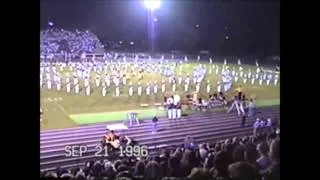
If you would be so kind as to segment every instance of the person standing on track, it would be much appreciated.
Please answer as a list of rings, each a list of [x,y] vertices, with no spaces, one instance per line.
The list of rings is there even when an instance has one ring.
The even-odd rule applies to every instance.
[[[155,115],[152,120],[153,126],[152,130],[152,134],[156,133],[157,131],[157,125],[158,119]]]
[[[250,99],[248,105],[248,116],[255,116],[256,112],[256,107],[253,101],[253,99]]]
[[[168,113],[168,118],[170,121],[173,117],[172,118],[173,104],[173,99],[174,98],[170,97],[167,99],[167,103],[168,111],[167,109]]]
[[[42,118],[43,112],[42,108],[40,108],[40,122],[44,121],[43,120]]]

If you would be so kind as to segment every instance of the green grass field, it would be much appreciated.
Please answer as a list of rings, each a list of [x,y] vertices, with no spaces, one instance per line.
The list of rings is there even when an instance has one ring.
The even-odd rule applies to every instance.
[[[54,129],[72,127],[79,125],[102,122],[113,121],[120,121],[126,119],[127,114],[126,112],[130,111],[139,112],[139,118],[149,118],[155,115],[160,116],[166,115],[165,112],[152,106],[155,103],[162,103],[164,95],[161,92],[161,85],[158,89],[158,94],[149,96],[143,95],[139,98],[136,94],[132,97],[128,97],[128,86],[122,87],[120,97],[114,97],[115,87],[110,88],[106,97],[101,96],[101,89],[95,88],[94,82],[95,74],[91,73],[91,83],[94,88],[91,96],[85,96],[83,91],[77,95],[73,93],[67,93],[64,86],[60,92],[54,89],[49,90],[45,88],[41,88],[41,105],[44,111],[43,120],[41,127],[42,130],[49,129]],[[279,85],[271,85],[267,86],[266,84],[260,86],[257,81],[254,85],[251,85],[249,79],[247,83],[248,84],[242,84],[242,80],[240,77],[239,83],[234,84],[234,88],[241,84],[243,87],[243,91],[247,97],[255,97],[259,106],[264,106],[278,104],[280,95]],[[220,78],[220,75],[216,75],[213,69],[212,74],[207,75],[201,86],[200,96],[204,98],[208,97],[206,90],[206,81],[209,80],[212,85],[212,92],[216,92],[216,86],[217,82]],[[150,73],[146,73],[142,82],[142,87],[147,83],[151,83],[155,81],[161,82],[163,78],[160,74]],[[182,76],[191,75],[196,63],[190,64],[189,65],[185,64],[181,65],[182,72]],[[183,85],[177,85],[177,93],[184,97],[186,95],[183,91]],[[249,68],[253,72],[255,72],[256,67],[250,66],[244,66],[244,72],[248,72]],[[134,85],[138,82],[138,78],[133,78],[127,81],[131,81]],[[167,92],[170,93],[171,87],[169,84],[167,79],[165,79],[167,83]],[[195,91],[195,86],[190,86],[189,91],[191,93]],[[230,97],[236,94],[235,92],[231,92],[226,95]],[[149,104],[149,107],[141,107],[140,104]],[[218,64],[221,72],[222,64]],[[60,73],[64,74],[68,71],[64,71]],[[234,65],[227,65],[232,68]],[[210,65],[206,64],[208,69]],[[177,68],[178,72],[180,67]],[[188,111],[187,113],[193,113]]]

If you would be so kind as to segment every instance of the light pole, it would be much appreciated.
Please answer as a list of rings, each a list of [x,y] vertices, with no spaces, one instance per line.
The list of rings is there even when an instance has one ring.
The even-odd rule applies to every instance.
[[[148,11],[148,38],[150,51],[153,55],[155,48],[155,28],[155,24],[158,20],[158,19],[154,17],[154,11],[159,8],[160,8],[161,4],[161,1],[159,0],[145,0],[143,1],[143,5]]]

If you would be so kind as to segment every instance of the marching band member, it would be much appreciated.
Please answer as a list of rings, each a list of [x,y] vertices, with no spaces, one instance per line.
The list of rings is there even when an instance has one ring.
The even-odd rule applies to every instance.
[[[176,119],[178,116],[178,106],[180,102],[180,96],[178,95],[174,95],[173,98],[173,119]],[[180,113],[181,115],[181,112]]]
[[[240,72],[240,77],[242,78],[244,73],[242,69]]]
[[[257,79],[259,78],[259,74],[257,72],[255,75],[256,80]]]
[[[243,69],[241,65],[240,65],[238,70],[239,72],[243,71]]]
[[[73,80],[74,82],[75,93],[78,94],[79,92],[79,82],[77,77],[75,75]]]
[[[181,102],[179,101],[176,106],[177,115],[177,119],[180,119],[181,117],[181,113],[182,109]]]
[[[178,80],[178,84],[181,85],[182,83],[182,79],[181,75],[179,75]]]
[[[50,68],[48,64],[45,68],[45,70],[47,73],[50,72]]]
[[[74,84],[75,93],[78,94],[79,92],[79,83],[75,83],[77,84]]]
[[[217,92],[221,92],[221,84],[219,80],[217,83]]]
[[[119,97],[120,95],[120,88],[118,84],[115,89],[115,93],[116,97]]]
[[[138,77],[139,81],[143,80],[143,73],[141,72],[139,72]]]
[[[278,81],[278,77],[279,77],[276,73],[274,81],[274,85],[277,85]]]
[[[199,93],[200,91],[200,83],[197,83],[196,86],[196,93]]]
[[[51,89],[52,85],[51,83],[51,79],[49,78],[47,78],[47,88],[50,89]]]
[[[252,75],[251,82],[252,86],[255,82],[255,79]]]
[[[69,94],[71,90],[71,85],[69,77],[67,77],[66,80],[66,89]]]
[[[172,112],[171,110],[172,114],[172,119],[175,120],[177,116],[177,114],[176,103],[172,103],[171,107],[172,105]],[[174,99],[174,101],[175,101],[175,100]]]
[[[212,62],[212,58],[209,58],[209,63],[212,64],[213,60]]]
[[[119,86],[120,81],[119,78],[120,77],[114,77],[114,82],[115,86]]]
[[[197,83],[197,79],[196,75],[193,75],[193,84],[195,85]]]
[[[239,79],[238,74],[237,72],[235,75],[235,82],[238,82]]]
[[[41,107],[40,109],[40,122],[44,121],[43,120],[42,115],[43,115],[43,111]]]
[[[232,76],[235,76],[236,72],[235,73],[235,68],[233,66],[232,72]]]
[[[261,76],[259,80],[259,85],[262,85],[263,81],[263,78]]]
[[[85,76],[84,81],[84,87],[87,87],[89,84],[89,77],[87,76]]]
[[[247,78],[246,73],[244,76],[243,83],[246,84],[247,80]]]
[[[248,78],[251,78],[252,77],[252,73],[250,68],[248,74]]]
[[[141,96],[142,94],[142,89],[141,82],[138,82],[138,95]]]
[[[73,71],[73,64],[72,64],[69,66],[69,70],[72,71]]]
[[[56,73],[56,67],[54,63],[51,67],[53,72]]]
[[[219,66],[217,65],[215,69],[215,72],[217,76],[219,73]]]
[[[129,95],[130,97],[133,96],[133,86],[131,81],[129,84]]]
[[[105,80],[107,87],[110,87],[111,82],[110,77],[110,75],[108,73],[105,77]]]
[[[173,103],[173,97],[169,97],[167,100],[167,104],[168,108],[167,112],[168,114],[168,119],[171,120],[172,119],[172,115]]]
[[[86,91],[86,95],[89,96],[90,96],[91,90],[90,89],[90,85],[89,83],[86,87],[85,85]]]
[[[123,79],[122,77],[123,85],[126,85],[127,80],[126,75],[127,74],[123,74]]]
[[[267,77],[267,75],[265,71],[263,75],[263,80],[265,81]]]
[[[56,86],[58,91],[62,90],[61,89],[61,77],[60,76],[56,76]]]
[[[158,88],[158,86],[157,81],[154,81],[153,92],[155,94],[157,94]]]
[[[176,84],[175,79],[173,79],[172,84],[172,92],[175,92],[176,90]]]
[[[170,75],[169,78],[169,83],[172,83],[174,77],[172,76],[174,75]]]
[[[97,66],[95,64],[93,67],[93,71],[96,72],[97,70]]]
[[[90,87],[89,82],[89,77],[87,76],[85,76],[84,82],[84,86],[86,90],[87,91],[85,91],[87,96],[91,95],[90,94],[90,89],[89,85]]]
[[[207,80],[207,89],[206,87],[207,93],[210,93],[211,89],[211,85],[209,80]]]
[[[73,76],[73,81],[74,85],[78,83],[79,82],[77,77],[75,73]]]
[[[185,80],[185,83],[189,85],[190,83],[190,78],[188,74]]]
[[[258,68],[257,66],[256,73],[259,74],[261,70],[259,66]]]
[[[188,92],[189,84],[190,83],[185,82],[184,86],[184,90],[186,94]]]
[[[44,72],[44,67],[41,66],[40,69],[40,73],[43,74]]]
[[[98,87],[100,86],[100,76],[98,75],[96,75],[96,81],[95,79],[96,87]]]
[[[270,82],[272,78],[272,75],[270,74],[268,74],[267,79],[267,85],[270,85]]]
[[[150,96],[150,87],[149,83],[147,83],[146,88],[146,95],[149,96]]]
[[[162,93],[165,93],[166,87],[165,81],[163,79],[162,81],[162,86],[161,87]]]
[[[240,67],[241,63],[241,60],[239,59],[238,58],[237,63]]]
[[[108,71],[108,67],[107,63],[104,67],[104,72],[106,75]]]
[[[103,82],[102,85],[102,96],[105,97],[106,95],[106,93],[107,91],[105,82]]]
[[[46,75],[46,79],[51,79],[50,73],[47,72]]]

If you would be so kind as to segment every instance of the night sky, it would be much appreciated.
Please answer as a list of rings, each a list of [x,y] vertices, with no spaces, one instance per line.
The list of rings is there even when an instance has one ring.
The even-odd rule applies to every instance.
[[[259,55],[265,56],[278,54],[280,50],[280,3],[278,0],[262,1],[244,1],[235,3],[219,1],[177,0],[164,0],[160,9],[155,12],[155,16],[158,20],[156,27],[156,51],[162,51],[179,50],[187,52],[193,52],[201,50],[209,50],[214,53],[224,54],[247,55]],[[75,29],[90,30],[99,36],[102,40],[148,42],[148,14],[147,10],[143,8],[140,1],[120,0],[66,0],[62,1],[52,0],[41,0],[41,28],[48,28],[48,21],[53,22],[57,27],[67,29]],[[200,28],[196,28],[196,24],[199,24]]]

